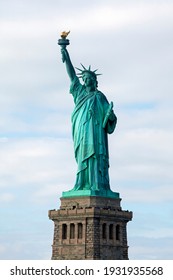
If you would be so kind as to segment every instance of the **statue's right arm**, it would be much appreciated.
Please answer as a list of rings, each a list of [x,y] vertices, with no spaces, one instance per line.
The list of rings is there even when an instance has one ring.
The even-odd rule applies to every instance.
[[[76,73],[71,61],[69,54],[66,48],[62,48],[61,51],[62,55],[62,59],[63,63],[67,64],[66,65],[66,69],[69,77],[72,82],[76,76]]]

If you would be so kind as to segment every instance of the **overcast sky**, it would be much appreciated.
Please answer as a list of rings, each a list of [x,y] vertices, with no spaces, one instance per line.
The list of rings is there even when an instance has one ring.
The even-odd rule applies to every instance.
[[[74,158],[70,118],[74,105],[69,90],[70,83],[61,59],[60,48],[56,43],[62,30],[71,30],[69,50],[73,64],[78,68],[82,62],[87,68],[91,63],[92,69],[98,69],[103,75],[98,77],[99,89],[107,96],[108,100],[114,102],[114,109],[118,119],[116,131],[109,138],[111,189],[120,193],[123,209],[133,211],[135,217],[128,224],[129,259],[173,259],[173,115],[172,111],[173,101],[173,2],[168,0],[95,0],[91,1],[31,0],[0,0],[0,160],[0,259],[50,259],[53,239],[53,222],[48,219],[48,210],[58,208],[62,191],[71,189],[74,184],[77,165]]]

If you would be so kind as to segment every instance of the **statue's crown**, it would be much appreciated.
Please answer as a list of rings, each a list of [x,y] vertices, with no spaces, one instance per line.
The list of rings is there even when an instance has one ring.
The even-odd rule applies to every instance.
[[[85,73],[89,73],[96,78],[98,75],[102,75],[103,74],[98,74],[96,73],[98,69],[92,71],[91,68],[91,67],[90,65],[88,69],[83,66],[83,64],[80,65],[84,68],[82,69],[80,69],[76,67],[76,69],[80,71],[81,72],[76,74],[79,76],[80,79]]]

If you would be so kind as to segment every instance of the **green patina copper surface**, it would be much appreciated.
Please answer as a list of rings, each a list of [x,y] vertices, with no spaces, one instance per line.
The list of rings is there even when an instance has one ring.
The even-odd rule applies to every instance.
[[[74,144],[74,149],[75,157],[78,167],[75,184],[73,189],[62,194],[63,197],[86,196],[101,196],[106,197],[119,198],[119,193],[114,192],[110,189],[108,169],[109,169],[108,137],[108,134],[113,133],[116,125],[117,119],[113,111],[113,103],[109,103],[105,95],[97,89],[97,77],[96,70],[92,72],[90,66],[87,70],[82,64],[82,69],[79,74],[83,81],[83,83],[81,83],[72,64],[69,54],[65,46],[69,44],[65,36],[63,43],[61,38],[58,43],[61,45],[62,60],[66,65],[67,72],[71,81],[70,92],[73,96],[75,107],[71,117],[72,125],[72,132]]]

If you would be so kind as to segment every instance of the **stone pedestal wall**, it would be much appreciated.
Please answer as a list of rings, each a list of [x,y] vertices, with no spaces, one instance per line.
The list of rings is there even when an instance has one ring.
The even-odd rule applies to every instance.
[[[120,199],[116,199],[99,197],[76,197],[71,198],[61,198],[61,205],[59,210],[49,210],[49,217],[54,223],[54,235],[52,249],[52,260],[61,260],[66,259],[73,260],[77,259],[86,260],[98,259],[99,260],[116,260],[120,259],[124,260],[128,259],[128,255],[127,232],[126,228],[127,222],[132,219],[132,212],[122,210],[120,204]]]

